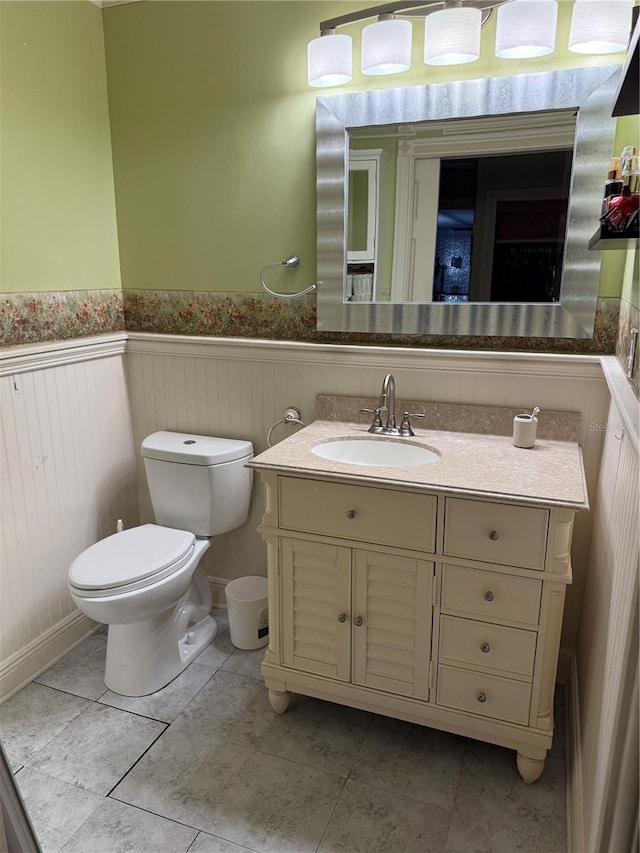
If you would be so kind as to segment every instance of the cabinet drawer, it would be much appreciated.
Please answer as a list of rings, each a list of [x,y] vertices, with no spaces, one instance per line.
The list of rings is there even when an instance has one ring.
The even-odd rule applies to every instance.
[[[465,667],[481,667],[497,674],[523,679],[532,679],[535,657],[537,634],[534,632],[449,616],[442,616],[440,622],[439,663]]]
[[[532,507],[526,507],[456,498],[447,498],[446,503],[444,550],[446,555],[539,570],[544,568],[549,510]]]
[[[461,566],[445,565],[443,569],[441,599],[441,609],[459,615],[475,617],[492,622],[502,622],[525,627],[538,628],[542,582],[534,578],[519,577],[501,573]]]
[[[435,548],[435,523],[437,502],[435,496],[355,485],[279,477],[279,524],[282,528],[393,546],[432,553]]]
[[[515,681],[486,674],[445,666],[438,666],[437,704],[497,719],[527,725],[529,717],[531,687],[529,683]]]

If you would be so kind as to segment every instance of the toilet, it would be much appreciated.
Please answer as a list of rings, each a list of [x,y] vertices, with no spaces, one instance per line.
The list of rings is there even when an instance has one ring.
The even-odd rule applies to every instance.
[[[68,574],[69,591],[77,607],[91,619],[109,625],[104,683],[113,692],[127,696],[144,696],[159,690],[177,676],[215,637],[218,627],[211,615],[212,598],[208,581],[199,565],[212,537],[236,529],[247,520],[251,496],[252,470],[244,466],[254,455],[250,441],[159,431],[143,439],[142,453],[156,524],[146,524],[113,534],[87,548],[71,564]]]

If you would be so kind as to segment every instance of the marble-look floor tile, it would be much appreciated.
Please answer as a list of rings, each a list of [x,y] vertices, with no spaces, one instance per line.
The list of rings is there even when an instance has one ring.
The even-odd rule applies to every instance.
[[[217,670],[227,659],[234,651],[235,648],[231,642],[229,634],[226,610],[220,610],[214,609],[211,614],[218,624],[218,631],[215,638],[201,653],[195,660],[201,665],[210,667],[212,669]]]
[[[289,709],[284,714],[275,716],[265,733],[258,741],[257,750],[347,777],[353,766],[371,723],[371,714],[344,706],[295,694]]]
[[[229,786],[221,803],[213,812],[209,824],[201,828],[208,832],[263,853],[314,853],[342,790],[345,780],[334,774],[308,767],[270,755],[256,753],[243,764]]]
[[[195,830],[113,800],[107,798],[65,845],[62,849],[63,853],[186,853],[197,834]]]
[[[36,682],[75,695],[94,700],[101,696],[107,689],[104,683],[104,679],[106,656],[106,636],[96,634],[85,638],[82,642],[43,673],[36,678]]]
[[[262,661],[264,660],[265,648],[255,650],[246,650],[236,649],[226,660],[222,665],[223,670],[232,672],[259,680],[264,684],[264,680],[261,670]]]
[[[565,853],[566,847],[565,763],[556,759],[548,759],[542,776],[534,784],[526,784],[516,770],[515,752],[478,741],[470,741],[464,760],[446,848],[447,853],[532,853]]]
[[[413,799],[354,781],[348,780],[318,848],[318,853],[404,853],[442,853],[446,840],[451,813],[441,808],[420,803]]]
[[[84,822],[103,802],[103,797],[25,766],[15,777],[17,783],[28,812],[43,853],[56,853]]]
[[[248,761],[254,751],[251,746],[217,739],[214,729],[191,729],[188,725],[177,729],[172,725],[111,793],[111,797],[196,828],[210,831],[214,814],[244,762]]]
[[[194,697],[211,678],[213,674],[211,669],[193,662],[176,678],[165,687],[155,693],[141,697],[127,697],[108,691],[100,697],[99,702],[104,704],[157,720],[170,723],[179,715]]]
[[[102,705],[93,704],[35,756],[28,765],[47,774],[100,794],[106,794],[164,730],[165,724]]]
[[[247,853],[251,849],[234,843],[221,838],[212,836],[206,833],[200,832],[192,845],[189,849],[188,853]]]
[[[451,810],[453,806],[467,742],[465,738],[419,725],[376,715],[351,772],[351,779],[416,799],[428,804]]]
[[[263,684],[255,680],[219,670],[197,695],[172,725],[172,729],[183,729],[200,734],[207,734],[218,739],[255,746],[276,715],[268,701],[268,693]]]
[[[88,700],[78,697],[32,682],[0,706],[0,737],[14,772],[29,761],[32,757],[62,731],[91,704]]]

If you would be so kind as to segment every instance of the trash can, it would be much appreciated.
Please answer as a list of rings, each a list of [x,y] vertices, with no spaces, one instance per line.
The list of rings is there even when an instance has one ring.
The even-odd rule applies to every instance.
[[[249,650],[256,649],[268,644],[268,583],[266,578],[261,576],[246,576],[232,581],[225,587],[231,643],[237,648]]]

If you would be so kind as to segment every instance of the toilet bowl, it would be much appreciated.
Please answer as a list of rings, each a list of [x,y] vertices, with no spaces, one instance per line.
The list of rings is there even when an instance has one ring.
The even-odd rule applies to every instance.
[[[157,524],[147,524],[113,534],[87,548],[74,560],[68,571],[68,588],[76,606],[91,619],[109,625],[104,682],[110,690],[126,696],[142,696],[158,691],[178,675],[215,637],[218,626],[210,614],[212,599],[209,585],[199,562],[210,546],[210,537],[239,527],[248,515],[252,477],[245,464],[254,454],[250,442],[159,431],[143,441],[142,451]],[[188,530],[175,523],[192,520]]]

